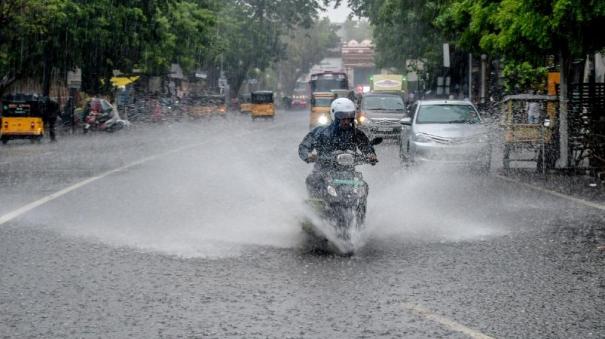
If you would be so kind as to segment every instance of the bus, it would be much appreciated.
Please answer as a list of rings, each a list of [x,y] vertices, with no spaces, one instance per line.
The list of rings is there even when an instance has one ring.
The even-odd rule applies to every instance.
[[[343,72],[323,71],[325,72],[311,74],[309,83],[311,91],[311,93],[320,92],[329,92],[332,90],[349,89],[349,84],[347,74]]]

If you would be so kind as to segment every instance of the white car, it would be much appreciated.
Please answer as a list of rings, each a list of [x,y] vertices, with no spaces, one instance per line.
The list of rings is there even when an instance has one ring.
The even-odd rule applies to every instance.
[[[484,172],[489,172],[491,160],[491,146],[489,128],[482,121],[474,105],[467,101],[455,100],[431,100],[429,101],[419,101],[410,108],[411,116],[401,119],[400,148],[400,156],[403,164],[451,165],[476,168]]]

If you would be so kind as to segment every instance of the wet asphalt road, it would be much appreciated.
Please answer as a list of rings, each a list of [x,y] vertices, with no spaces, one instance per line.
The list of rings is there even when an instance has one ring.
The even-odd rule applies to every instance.
[[[367,242],[354,257],[344,258],[310,251],[299,224],[303,216],[304,178],[311,168],[297,159],[296,146],[306,131],[306,113],[286,112],[273,121],[252,122],[241,116],[198,123],[147,127],[120,134],[64,137],[59,143],[36,145],[16,142],[0,149],[0,216],[84,180],[143,159],[147,160],[89,183],[0,225],[0,337],[85,338],[161,337],[330,338],[482,338],[605,338],[605,254],[596,248],[605,241],[604,212],[489,177],[447,171],[426,174],[401,170],[393,144],[379,145],[379,165],[361,168],[370,186]]]

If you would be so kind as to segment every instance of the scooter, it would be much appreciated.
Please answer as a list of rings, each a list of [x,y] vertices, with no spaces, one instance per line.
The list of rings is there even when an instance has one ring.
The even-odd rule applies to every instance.
[[[118,113],[114,108],[112,110],[104,112],[92,112],[85,118],[83,126],[83,133],[87,133],[92,130],[97,131],[113,132],[130,126],[130,122],[126,120],[121,119]]]
[[[302,228],[325,250],[342,255],[352,255],[360,244],[359,237],[364,227],[369,187],[364,180],[361,172],[356,171],[355,166],[371,163],[364,155],[350,151],[336,151],[317,160],[329,169],[322,173],[322,183],[317,192],[311,192],[311,196],[306,202],[312,212],[303,222]],[[382,138],[377,138],[372,141],[373,146],[382,142]]]

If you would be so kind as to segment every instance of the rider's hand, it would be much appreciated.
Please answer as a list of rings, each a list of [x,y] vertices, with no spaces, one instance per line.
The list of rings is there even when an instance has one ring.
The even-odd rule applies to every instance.
[[[376,164],[378,161],[377,156],[375,154],[371,154],[367,156],[368,161],[372,166],[376,165]]]
[[[307,162],[311,163],[312,162],[316,162],[317,160],[317,155],[315,154],[309,154],[307,158]]]

